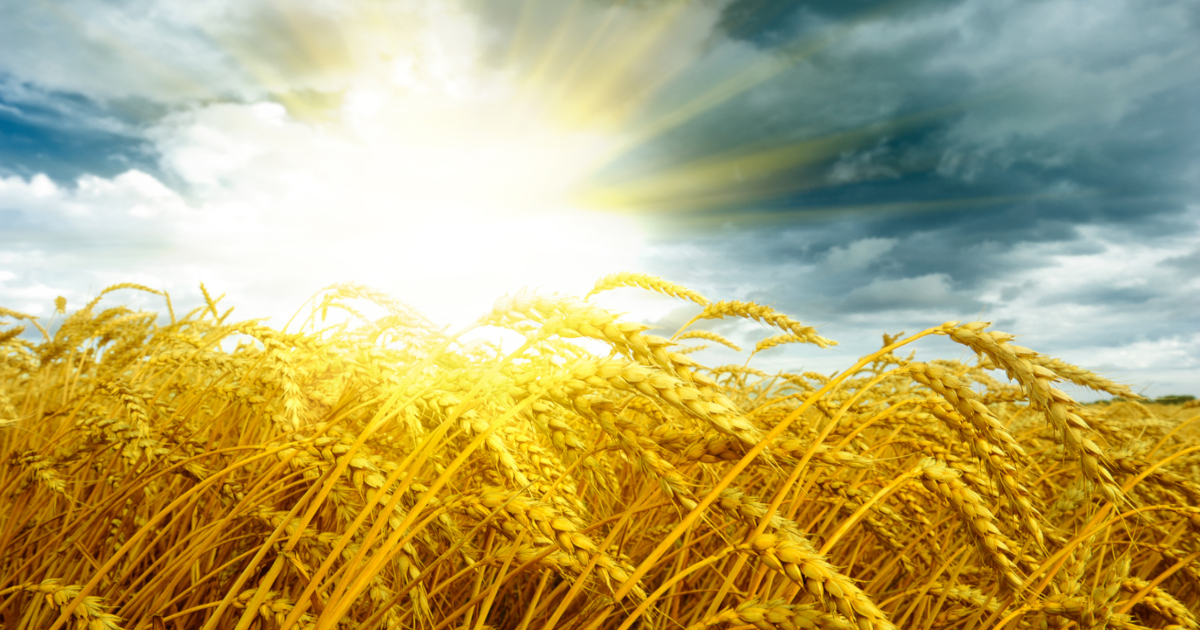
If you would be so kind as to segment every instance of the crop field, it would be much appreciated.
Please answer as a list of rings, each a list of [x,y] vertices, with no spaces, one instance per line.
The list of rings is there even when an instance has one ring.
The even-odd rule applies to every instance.
[[[502,297],[472,328],[506,330],[503,345],[443,328],[392,297],[352,283],[326,287],[282,330],[234,318],[218,298],[189,313],[176,313],[167,294],[140,285],[115,285],[71,313],[60,297],[53,321],[0,308],[0,625],[10,630],[303,628],[477,630],[775,629],[1200,628],[1200,407],[1151,403],[1098,374],[1023,347],[983,322],[938,324],[915,334],[883,334],[879,350],[830,373],[766,373],[754,368],[754,353],[782,344],[833,345],[817,330],[762,304],[710,299],[658,278],[627,272],[603,278],[586,297],[523,292]],[[655,291],[689,303],[695,315],[681,330],[655,330],[598,306],[610,289]],[[733,317],[761,324],[762,342],[741,349],[705,326]],[[1118,397],[1110,404],[1083,404],[1061,391],[1066,382]],[[708,367],[704,346],[737,348],[747,362]],[[115,306],[132,291],[153,293],[160,313]],[[934,355],[968,359],[915,362],[913,342]]]

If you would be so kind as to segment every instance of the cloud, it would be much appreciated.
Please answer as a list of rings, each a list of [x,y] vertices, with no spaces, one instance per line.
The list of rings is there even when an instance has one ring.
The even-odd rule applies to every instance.
[[[994,322],[994,328],[1019,335],[1017,343],[1144,388],[1152,395],[1194,392],[1200,370],[1177,357],[1192,347],[1191,331],[1200,330],[1200,281],[1187,271],[1200,247],[1200,234],[1192,227],[1148,238],[1122,224],[1076,224],[1065,241],[1063,235],[1040,241],[1014,238],[992,241],[990,231],[944,218],[904,229],[892,229],[889,237],[867,236],[883,229],[870,221],[830,220],[785,228],[743,228],[735,233],[672,241],[651,250],[671,253],[651,260],[646,270],[714,296],[756,300],[821,328],[822,334],[842,343],[828,352],[796,346],[760,360],[762,369],[811,369],[824,372],[843,369],[858,357],[876,349],[881,332],[916,332],[948,320],[982,320]],[[919,358],[958,357],[962,349],[933,340],[916,347]],[[1194,226],[1200,219],[1195,209],[1174,217],[1181,226]],[[754,330],[740,332],[740,340],[752,342]]]
[[[265,1],[231,2],[222,0],[185,4],[123,1],[101,4],[68,0],[52,4],[27,3],[11,6],[0,29],[0,41],[10,42],[0,49],[0,71],[32,80],[49,89],[80,94],[96,100],[147,99],[172,103],[220,99],[258,100],[268,93],[294,90],[335,91],[342,89],[346,69],[358,65],[385,66],[386,58],[414,48],[412,35],[433,20],[454,19],[454,7],[420,2],[393,2],[368,8],[311,1],[291,2],[285,6]],[[370,23],[374,29],[349,30]]]
[[[887,151],[887,147],[882,142],[875,147],[865,150],[844,152],[830,168],[828,177],[830,184],[839,185],[881,178],[897,179],[900,175],[896,168],[881,162]]]
[[[843,247],[837,246],[831,248],[826,256],[825,264],[830,269],[836,272],[843,271],[861,271],[867,268],[870,264],[889,252],[894,248],[898,241],[893,238],[868,238],[855,241]]]
[[[954,290],[948,276],[944,274],[932,274],[920,277],[897,279],[877,279],[865,286],[854,289],[847,293],[843,302],[844,308],[853,312],[907,310],[916,310],[942,312],[949,310],[959,312],[977,310],[979,306],[978,302]]]
[[[140,136],[140,130],[121,114],[107,110],[98,104],[82,97],[48,91],[26,83],[22,83],[0,72],[0,175],[19,175],[27,178],[40,173],[48,175],[60,183],[72,182],[81,175],[90,174],[111,177],[132,168],[153,172],[157,168],[147,142]]]
[[[302,0],[280,4],[269,0],[211,0],[183,5],[159,0],[122,0],[106,3],[67,0],[50,4],[27,3],[11,7],[0,27],[0,72],[54,90],[101,101],[145,100],[176,104],[221,101],[253,102],[275,97],[307,115],[338,102],[338,96],[365,75],[395,79],[417,93],[430,89],[450,92],[473,89],[482,65],[532,79],[526,87],[554,92],[566,86],[538,84],[566,80],[573,88],[599,90],[596,106],[616,105],[615,94],[629,95],[692,62],[712,30],[723,2],[700,2],[678,9],[609,2],[541,3],[532,11],[522,10],[523,3],[509,0],[461,1],[394,0],[361,5]],[[590,41],[588,57],[580,43]]]
[[[874,203],[972,201],[1024,196],[1030,202],[1058,206],[1045,213],[1068,217],[1068,221],[1131,220],[1130,203],[1140,203],[1139,213],[1175,213],[1196,194],[1196,161],[1187,130],[1195,128],[1190,106],[1200,94],[1196,22],[1179,3],[1084,2],[1065,0],[1038,3],[965,1],[912,3],[894,11],[835,11],[827,6],[756,1],[731,3],[723,15],[724,30],[735,39],[717,40],[693,68],[709,81],[675,81],[664,89],[663,103],[701,101],[712,95],[718,59],[735,56],[745,75],[763,76],[727,93],[716,105],[665,133],[629,156],[630,164],[645,165],[644,155],[657,155],[660,162],[695,160],[699,156],[794,152],[770,164],[773,192],[767,196],[732,195],[722,209],[735,216],[748,205],[773,207],[779,217],[803,218],[813,209],[866,206]],[[746,17],[748,11],[788,17],[762,24]],[[761,184],[749,192],[763,195]]]
[[[1164,259],[1159,263],[1167,267],[1174,268],[1191,275],[1196,276],[1200,276],[1200,248],[1198,250],[1185,254]]]
[[[84,175],[72,186],[59,186],[43,174],[27,179],[16,177],[0,178],[0,267],[5,281],[0,286],[0,304],[34,314],[46,312],[56,295],[63,295],[78,303],[110,283],[139,281],[172,290],[179,286],[169,269],[158,266],[171,261],[169,255],[181,224],[187,220],[189,209],[183,199],[152,176],[134,169],[111,179]]]
[[[152,176],[137,170],[130,170],[112,179],[90,176],[81,177],[72,188],[59,186],[44,175],[35,176],[27,180],[19,177],[0,178],[0,207],[9,219],[0,228],[6,235],[6,245],[20,244],[24,238],[31,244],[48,244],[53,238],[48,234],[65,235],[97,242],[125,233],[159,234],[169,222],[185,213],[186,208],[181,197]]]
[[[1122,287],[1100,286],[1089,286],[1062,294],[1054,294],[1044,295],[1041,299],[1045,305],[1060,305],[1066,303],[1084,305],[1101,305],[1109,307],[1127,307],[1143,305],[1170,292],[1169,287],[1131,286]]]

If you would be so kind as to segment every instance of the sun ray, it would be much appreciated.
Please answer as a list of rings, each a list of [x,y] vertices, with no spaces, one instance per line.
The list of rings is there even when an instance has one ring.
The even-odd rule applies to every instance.
[[[570,101],[577,97],[577,88],[586,81],[586,73],[595,67],[603,43],[611,34],[617,23],[618,12],[613,9],[624,5],[625,0],[621,0],[604,12],[599,23],[595,25],[586,41],[567,58],[568,65],[551,89],[547,97],[547,107],[552,111],[570,106]]]
[[[656,84],[644,86],[630,86],[631,73],[637,70],[639,61],[649,57],[653,47],[663,41],[672,27],[678,24],[680,13],[691,5],[691,0],[678,0],[658,12],[632,32],[621,34],[612,47],[614,51],[592,67],[586,83],[575,92],[569,102],[569,109],[566,115],[567,120],[576,125],[602,121],[612,124],[621,124],[642,104],[648,94]],[[660,71],[660,76],[671,76],[678,68],[674,68],[664,72]],[[609,6],[609,12],[619,9]]]
[[[518,13],[514,29],[509,41],[505,56],[504,67],[515,67],[520,65],[522,59],[527,58],[530,54],[530,49],[537,44],[538,38],[533,35],[533,27],[534,17],[537,13],[535,6],[539,4],[541,0],[520,0]]]
[[[567,0],[564,14],[560,21],[559,27],[553,30],[534,63],[533,67],[522,79],[527,98],[540,98],[543,86],[557,84],[557,66],[571,57],[564,49],[568,42],[585,0]]]
[[[858,16],[827,27],[819,37],[813,38],[802,36],[791,42],[758,59],[749,67],[726,77],[698,95],[636,127],[626,135],[626,144],[615,148],[613,152],[622,152],[646,143],[668,131],[677,128],[740,95],[777,77],[845,38],[854,28],[895,11],[914,0],[897,0],[864,12]],[[614,153],[613,158],[617,158],[620,153]]]
[[[965,107],[963,102],[818,137],[782,144],[747,145],[719,154],[711,154],[657,171],[637,174],[628,179],[602,183],[580,193],[581,203],[624,211],[678,209],[700,210],[712,206],[755,202],[830,184],[825,174],[797,173],[801,169],[825,163],[842,153],[870,146],[882,138],[916,128],[942,118]],[[932,164],[910,164],[903,168],[922,170]]]

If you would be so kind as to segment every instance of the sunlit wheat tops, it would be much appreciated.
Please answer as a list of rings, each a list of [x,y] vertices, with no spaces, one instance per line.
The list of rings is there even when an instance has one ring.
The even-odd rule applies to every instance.
[[[519,333],[516,345],[449,334],[402,301],[354,282],[326,286],[282,331],[259,321],[233,321],[231,308],[202,285],[203,303],[177,316],[166,293],[139,285],[114,285],[72,312],[60,298],[47,319],[0,307],[0,627],[19,629],[247,630],[253,628],[585,630],[749,628],[791,630],[1200,628],[1200,407],[1137,401],[1128,387],[1019,345],[981,323],[946,323],[909,336],[884,334],[882,347],[829,376],[813,371],[771,373],[751,364],[756,355],[785,344],[833,345],[813,328],[767,306],[739,301],[711,302],[693,290],[650,276],[623,272],[599,280],[586,298],[521,291],[501,298],[472,327],[485,338],[498,327]],[[680,298],[692,317],[681,329],[661,332],[603,308],[597,294],[626,286]],[[710,367],[693,358],[696,340],[743,352],[724,336],[690,326],[723,317],[749,319],[773,329],[738,361]],[[1082,404],[1059,390],[1060,380],[1121,397],[1108,404]],[[114,304],[126,289],[161,298],[166,316]],[[975,351],[976,359],[915,361],[910,351],[961,355],[944,336]]]
[[[624,272],[607,276],[596,282],[594,288],[584,297],[588,298],[598,293],[620,287],[637,287],[690,301],[703,306],[709,303],[708,299],[696,292],[653,276],[629,272]]]
[[[696,321],[704,319],[721,319],[727,317],[738,317],[752,319],[777,328],[797,337],[805,343],[812,343],[824,348],[838,343],[818,335],[815,328],[803,324],[766,306],[750,302],[730,301],[723,301],[708,304],[682,328],[686,328]]]
[[[741,348],[721,335],[710,331],[696,330],[691,330],[678,335],[674,339],[677,341],[683,341],[689,339],[701,339],[711,341],[725,346],[737,352],[741,352]]]

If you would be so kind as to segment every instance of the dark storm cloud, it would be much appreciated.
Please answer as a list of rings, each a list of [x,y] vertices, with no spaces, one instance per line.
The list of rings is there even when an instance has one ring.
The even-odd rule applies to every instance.
[[[1200,83],[1200,39],[1193,12],[1168,2],[1146,5],[1012,2],[990,8],[979,2],[803,3],[739,0],[726,6],[719,24],[727,36],[772,54],[828,39],[784,72],[639,148],[663,163],[765,145],[777,146],[880,124],[838,152],[773,177],[805,184],[804,189],[688,213],[685,199],[659,218],[664,233],[674,226],[740,230],[755,245],[726,247],[725,253],[750,265],[785,262],[813,264],[835,247],[863,238],[898,238],[886,264],[838,280],[860,291],[877,277],[896,280],[944,275],[955,291],[966,292],[982,280],[1047,264],[1044,258],[1011,255],[1014,248],[1031,243],[1059,243],[1057,254],[1083,254],[1098,247],[1079,232],[1080,225],[1106,226],[1146,240],[1195,230],[1194,222],[1179,219],[1197,195]],[[851,311],[881,305],[848,297],[841,303]],[[1024,42],[1012,37],[1031,24],[1037,27]],[[1036,25],[1049,5],[1056,23]],[[740,219],[765,220],[760,227]],[[838,209],[854,211],[839,218]],[[703,61],[692,72],[703,73]]]
[[[70,183],[85,173],[109,178],[133,168],[152,172],[156,170],[155,155],[147,142],[138,137],[137,123],[129,119],[147,109],[131,103],[126,107],[105,107],[79,95],[49,92],[22,84],[8,77],[0,76],[0,175],[15,175],[27,178],[42,172],[60,183]]]
[[[961,48],[959,28],[934,23],[921,36],[911,35],[898,42],[874,41],[869,47],[853,39],[834,43],[774,79],[728,101],[639,149],[666,162],[766,145],[780,146],[859,128],[864,132],[841,151],[774,177],[810,187],[753,203],[779,214],[778,219],[803,218],[811,208],[893,202],[991,198],[1000,196],[1104,198],[1106,202],[1059,203],[1045,212],[1072,223],[1085,219],[1145,222],[1145,214],[1179,210],[1180,196],[1196,193],[1190,168],[1195,161],[1198,130],[1194,105],[1200,98],[1200,88],[1185,78],[1200,79],[1200,65],[1185,53],[1198,47],[1186,38],[1195,32],[1176,32],[1174,50],[1158,55],[1161,42],[1106,65],[1093,61],[1070,68],[1071,50],[1040,71],[1019,70],[1028,60],[1011,51],[994,67],[952,63]],[[1013,48],[999,32],[975,46],[982,50]],[[736,200],[722,210],[737,214],[746,204]],[[1097,34],[1090,46],[1100,53],[1106,44]],[[1072,94],[1072,90],[1097,92],[1094,100]],[[1073,80],[1079,85],[1054,85],[1061,78]],[[1001,221],[1015,229],[1030,222]]]

